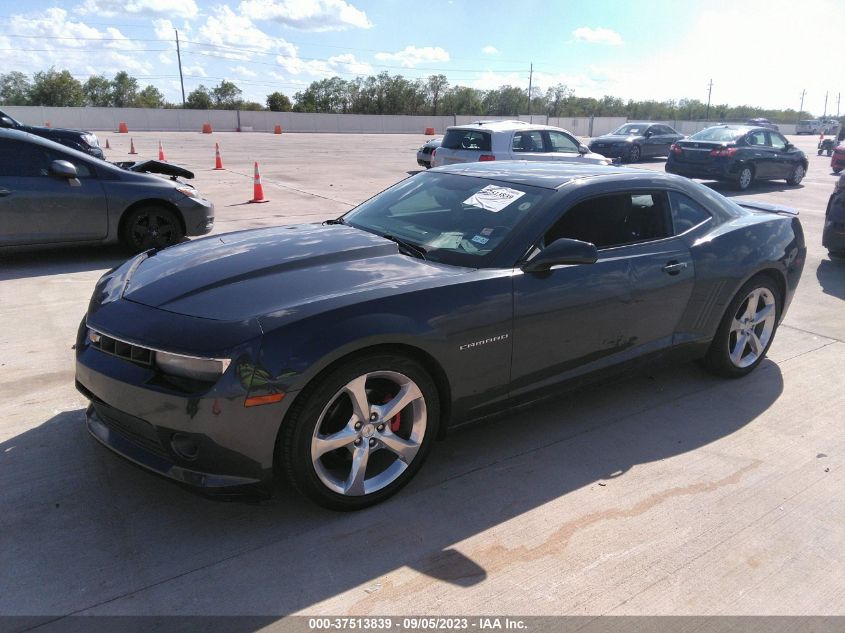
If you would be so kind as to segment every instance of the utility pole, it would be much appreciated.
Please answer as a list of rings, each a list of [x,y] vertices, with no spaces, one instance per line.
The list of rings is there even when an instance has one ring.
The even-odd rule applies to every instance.
[[[823,119],[827,118],[826,117],[826,111],[828,99],[828,92],[826,92],[825,95],[825,101]]]
[[[841,93],[837,93],[837,119],[839,119],[840,115],[840,105]]]
[[[803,114],[803,104],[806,93],[806,89],[803,89],[801,95],[801,104],[800,106],[798,120],[802,119],[801,114]]]
[[[531,93],[532,89],[533,73],[533,63],[531,63],[530,68],[529,82],[528,95],[528,108],[529,122],[531,122],[531,103],[532,97]]]
[[[181,59],[180,46],[178,34],[178,30],[174,29],[176,37],[177,52],[177,56],[179,69],[180,79],[182,97],[183,109],[186,105],[185,93]]]
[[[708,99],[705,118],[709,123],[709,112],[711,100],[712,87],[713,85],[712,79],[710,79],[708,86]]]

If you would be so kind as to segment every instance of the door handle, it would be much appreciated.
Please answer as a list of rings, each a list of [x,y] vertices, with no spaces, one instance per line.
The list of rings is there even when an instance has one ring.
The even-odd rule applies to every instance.
[[[0,189],[0,197],[4,197],[10,195],[12,192],[9,190],[4,189]]]
[[[686,262],[679,262],[674,260],[667,263],[662,269],[665,272],[670,275],[676,275],[689,266]]]

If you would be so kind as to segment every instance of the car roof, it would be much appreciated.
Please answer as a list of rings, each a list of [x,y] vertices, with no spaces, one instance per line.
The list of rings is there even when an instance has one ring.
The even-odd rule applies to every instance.
[[[530,123],[525,121],[513,120],[497,121],[481,120],[472,123],[448,127],[446,131],[453,130],[486,130],[495,132],[498,131],[509,131],[521,129],[544,129],[560,131],[568,131],[559,127]]]
[[[588,178],[605,178],[647,181],[685,181],[686,179],[666,173],[640,169],[592,164],[581,165],[557,161],[492,161],[482,162],[461,163],[432,169],[426,173],[448,173],[553,189],[559,188],[573,181]]]

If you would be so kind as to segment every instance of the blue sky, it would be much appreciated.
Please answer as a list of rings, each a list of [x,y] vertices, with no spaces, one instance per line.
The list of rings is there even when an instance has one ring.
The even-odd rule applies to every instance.
[[[266,94],[278,89],[292,96],[315,79],[336,75],[346,78],[385,71],[414,78],[442,72],[453,83],[486,89],[505,84],[527,87],[529,64],[534,63],[534,83],[542,88],[562,82],[584,97],[608,95],[639,99],[707,98],[707,82],[713,79],[713,102],[798,108],[802,89],[808,90],[804,108],[822,114],[825,90],[831,94],[827,109],[835,114],[840,72],[830,57],[831,43],[826,34],[841,33],[845,27],[845,4],[839,0],[770,1],[728,0],[690,1],[644,0],[582,2],[526,0],[515,2],[467,0],[228,0],[35,0],[25,3],[0,0],[0,72],[19,70],[29,73],[52,66],[67,68],[80,77],[126,69],[144,84],[153,83],[172,101],[180,100],[173,30],[178,27],[182,41],[186,92],[202,83],[210,87],[225,77],[239,85],[248,99],[263,102]]]

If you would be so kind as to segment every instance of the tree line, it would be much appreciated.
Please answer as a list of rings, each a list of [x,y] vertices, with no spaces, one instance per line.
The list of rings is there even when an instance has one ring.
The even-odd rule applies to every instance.
[[[410,79],[384,71],[374,76],[358,77],[350,80],[334,77],[314,81],[305,89],[295,94],[293,100],[279,91],[268,94],[264,104],[242,99],[242,89],[227,79],[212,87],[199,86],[186,96],[185,107],[193,109],[229,109],[287,111],[325,113],[499,116],[515,116],[529,112],[528,90],[507,84],[487,91],[460,85],[451,85],[444,74],[436,74],[424,79]],[[807,111],[768,109],[744,105],[706,104],[697,99],[627,101],[617,97],[579,97],[566,85],[558,84],[544,89],[536,87],[531,90],[530,114],[553,117],[615,116],[631,119],[664,120],[741,120],[753,117],[766,117],[775,122],[790,123],[813,116]],[[122,70],[111,79],[95,74],[82,83],[68,71],[51,69],[28,76],[18,71],[0,74],[0,104],[19,105],[175,108],[183,106],[167,102],[161,92],[152,84],[141,88],[138,80]]]

